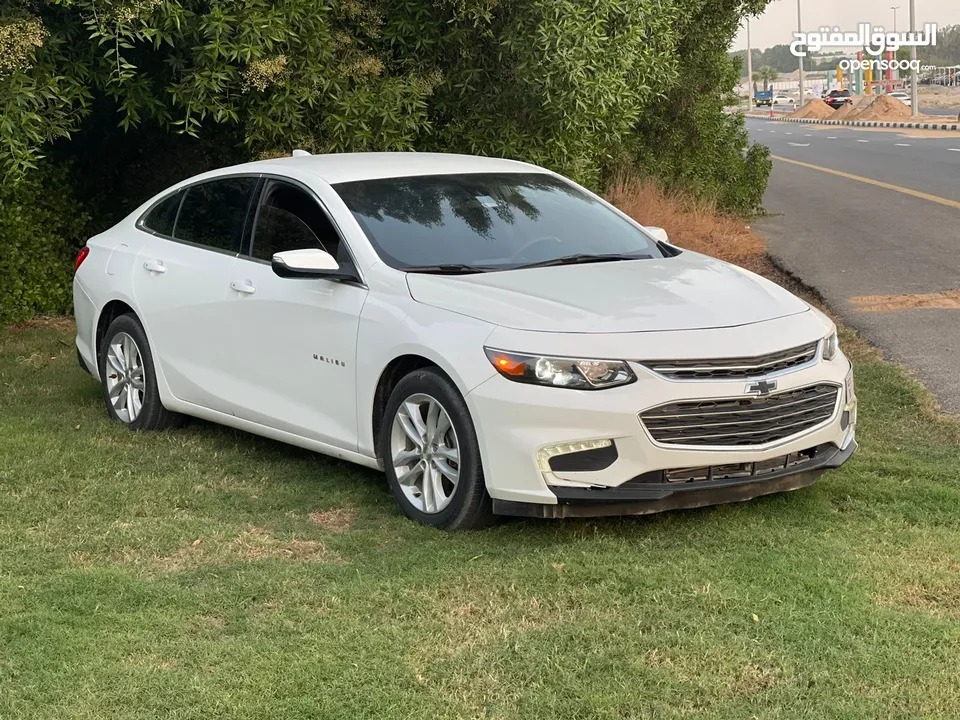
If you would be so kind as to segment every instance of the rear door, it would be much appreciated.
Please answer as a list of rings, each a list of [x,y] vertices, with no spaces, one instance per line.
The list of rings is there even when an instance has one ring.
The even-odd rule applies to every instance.
[[[233,265],[229,306],[224,323],[234,329],[230,339],[231,394],[239,417],[345,449],[357,450],[356,345],[360,314],[368,293],[362,283],[329,279],[278,278],[270,264],[274,252],[319,247],[333,255],[341,265],[355,269],[351,254],[317,196],[304,185],[276,179],[266,180],[252,228],[252,248]]]
[[[229,287],[232,268],[244,244],[250,206],[260,179],[250,176],[231,176],[207,181],[192,185],[159,204],[145,215],[141,227],[153,235],[140,251],[134,266],[134,291],[155,359],[172,394],[180,400],[222,412],[232,412],[223,366],[230,362],[229,350],[230,336],[234,329],[227,324],[226,306],[231,292]]]

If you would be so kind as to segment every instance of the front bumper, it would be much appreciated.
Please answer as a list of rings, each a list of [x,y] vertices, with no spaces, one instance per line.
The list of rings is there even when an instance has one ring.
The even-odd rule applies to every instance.
[[[496,514],[543,518],[590,517],[622,515],[642,515],[680,509],[686,509],[752,500],[760,496],[799,489],[813,484],[825,470],[839,467],[851,457],[857,448],[856,442],[852,440],[843,451],[832,444],[817,448],[815,456],[800,469],[790,468],[746,479],[725,479],[708,482],[671,485],[661,476],[659,484],[653,476],[665,474],[656,472],[645,474],[643,483],[628,482],[623,486],[608,488],[579,488],[551,487],[557,498],[558,504],[529,503],[493,500],[493,509]]]
[[[745,393],[743,380],[672,381],[632,364],[638,379],[634,384],[597,392],[573,391],[516,383],[496,375],[466,395],[480,444],[487,489],[498,513],[545,517],[650,512],[740,500],[811,484],[822,471],[845,461],[855,450],[856,398],[845,381],[851,364],[840,352],[834,360],[818,362],[778,376],[778,393],[824,383],[840,388],[832,415],[819,425],[780,440],[761,445],[710,447],[665,444],[654,440],[639,415],[667,402],[738,397]],[[616,449],[592,467],[577,467],[567,464],[564,470],[545,466],[539,453],[560,444],[588,443],[609,440]],[[688,483],[675,482],[678,469],[725,468],[738,464],[765,469],[755,477],[730,476],[725,470],[715,475],[729,480],[714,480],[714,474]],[[803,465],[790,461],[778,466],[778,459],[805,453]],[[674,482],[665,482],[668,470]]]

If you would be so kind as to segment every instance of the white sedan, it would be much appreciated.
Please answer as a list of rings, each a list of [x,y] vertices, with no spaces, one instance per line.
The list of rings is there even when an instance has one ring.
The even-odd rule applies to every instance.
[[[642,226],[591,192],[544,168],[506,160],[439,154],[350,154],[314,156],[296,150],[294,156],[221,169],[183,181],[145,203],[114,227],[88,241],[77,260],[74,294],[79,360],[100,381],[109,416],[135,430],[167,428],[192,415],[382,470],[401,509],[413,519],[449,530],[482,526],[499,514],[547,517],[644,513],[736,501],[807,485],[855,452],[856,405],[850,363],[838,347],[835,327],[827,317],[781,287],[740,268],[673,246],[660,229]]]
[[[908,107],[912,107],[912,100],[910,94],[900,91],[889,93],[889,97],[893,98],[898,100],[904,104]]]
[[[794,105],[797,103],[797,99],[788,95],[781,94],[774,96],[773,101],[772,101],[774,105]]]

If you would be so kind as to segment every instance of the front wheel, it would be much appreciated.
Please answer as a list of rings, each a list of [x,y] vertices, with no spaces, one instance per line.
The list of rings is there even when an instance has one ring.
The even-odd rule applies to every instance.
[[[411,372],[396,385],[388,401],[380,434],[380,450],[391,491],[404,514],[419,522],[446,530],[473,529],[493,524],[492,502],[486,491],[477,437],[466,403],[452,382],[437,370],[428,368]]]

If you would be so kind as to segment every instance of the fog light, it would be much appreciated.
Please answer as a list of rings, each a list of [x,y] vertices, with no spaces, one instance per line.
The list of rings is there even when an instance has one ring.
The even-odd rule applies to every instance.
[[[545,447],[537,451],[537,461],[539,469],[543,472],[551,472],[551,468],[549,462],[551,458],[561,455],[605,448],[612,446],[612,441],[608,439],[602,440],[590,440],[559,444]]]
[[[845,402],[849,404],[855,400],[854,379],[852,365],[851,368],[846,376],[844,383],[845,393]]]

